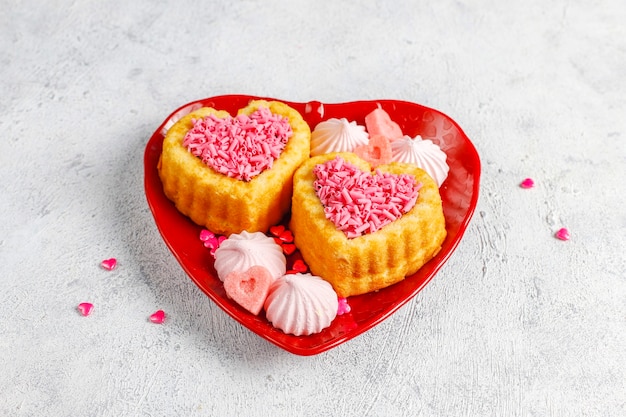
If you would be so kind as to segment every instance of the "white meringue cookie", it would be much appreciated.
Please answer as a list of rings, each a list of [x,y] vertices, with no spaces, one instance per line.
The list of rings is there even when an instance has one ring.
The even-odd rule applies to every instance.
[[[335,152],[351,152],[358,146],[368,144],[369,136],[364,127],[359,125],[355,122],[350,122],[345,118],[338,119],[332,118],[318,124],[311,134],[311,156],[315,156]]]
[[[447,177],[450,168],[446,162],[447,156],[440,148],[430,140],[424,140],[419,135],[414,138],[405,135],[403,138],[396,140],[391,143],[392,151],[392,161],[408,163],[414,164],[427,172],[437,183],[439,188]]]
[[[223,282],[227,275],[233,271],[240,272],[244,272],[253,266],[262,266],[268,269],[274,279],[284,275],[286,271],[286,259],[282,249],[273,239],[260,232],[251,233],[244,231],[239,234],[233,234],[223,241],[215,252],[215,259],[214,266],[217,272],[219,279]]]
[[[329,283],[321,278],[310,274],[287,274],[274,281],[270,287],[269,294],[265,301],[264,307],[267,319],[277,328],[288,334],[292,334],[298,336],[318,333],[331,324],[337,314],[338,306],[337,294]]]

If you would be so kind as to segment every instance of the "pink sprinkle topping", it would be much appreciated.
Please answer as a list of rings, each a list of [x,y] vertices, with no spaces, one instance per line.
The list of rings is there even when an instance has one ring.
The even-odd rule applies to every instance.
[[[230,177],[245,181],[249,181],[273,166],[273,162],[280,156],[293,132],[287,118],[280,115],[272,114],[268,108],[260,108],[249,115],[240,115],[233,117],[220,118],[213,115],[200,119],[193,120],[193,127],[187,132],[182,144],[195,156],[200,158],[206,165],[218,172]]]
[[[526,178],[520,183],[520,187],[526,189],[533,188],[534,186],[534,181],[530,178]]]
[[[101,262],[101,266],[105,269],[109,271],[110,271],[116,268],[117,262],[116,258],[112,258],[104,260]]]
[[[164,311],[162,310],[158,310],[149,317],[149,320],[153,323],[158,324],[162,324],[164,321],[166,316]]]
[[[561,240],[566,241],[570,239],[570,232],[565,228],[561,228],[555,233],[555,237]]]
[[[94,307],[92,303],[85,302],[81,303],[77,306],[78,311],[84,316],[89,316],[91,313]]]
[[[338,298],[338,308],[337,315],[342,315],[350,312],[351,311],[351,307],[348,303],[346,298]]]
[[[348,238],[353,238],[377,231],[386,225],[394,221],[412,209],[416,202],[421,184],[416,184],[414,176],[407,174],[396,175],[375,170],[374,175],[363,171],[339,157],[314,167],[315,179],[314,184],[315,190],[323,205],[326,218],[332,221],[338,229],[344,232]]]

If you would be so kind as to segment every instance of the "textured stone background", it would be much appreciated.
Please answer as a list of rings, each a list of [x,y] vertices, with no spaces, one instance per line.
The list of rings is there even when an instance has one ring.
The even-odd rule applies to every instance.
[[[430,2],[294,1],[28,1],[4,1],[0,18],[0,304],[0,416],[294,416],[626,416],[626,207],[624,180],[626,173],[626,7],[621,0],[577,1],[434,1]],[[348,343],[315,357],[299,357],[282,351],[235,323],[192,284],[160,239],[143,195],[143,150],[150,135],[174,108],[198,98],[237,93],[276,97],[291,101],[338,102],[384,98],[412,101],[439,109],[456,120],[478,148],[483,166],[481,198],[474,219],[459,248],[430,285],[387,321]],[[169,318],[162,327],[149,323],[146,317],[161,307]],[[86,319],[76,312],[77,303],[93,301],[95,312]],[[99,260],[115,256],[119,267],[110,273],[99,268]],[[572,240],[563,243],[552,236],[563,225],[572,231]],[[525,176],[537,180],[535,189],[523,190],[517,186]]]

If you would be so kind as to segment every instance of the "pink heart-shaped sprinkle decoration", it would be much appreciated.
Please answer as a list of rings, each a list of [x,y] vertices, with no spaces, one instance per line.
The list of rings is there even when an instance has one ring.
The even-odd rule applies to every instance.
[[[391,162],[392,158],[392,149],[390,140],[384,136],[378,135],[370,136],[368,144],[359,146],[356,147],[353,152],[362,159],[366,161],[374,168],[380,165],[383,165]]]
[[[221,235],[219,236],[215,235],[211,233],[211,235],[205,235],[205,241],[204,239],[203,244],[206,248],[210,249],[210,253],[211,255],[215,255],[216,250],[218,249],[222,242],[226,240],[226,236]]]
[[[338,308],[337,315],[341,315],[349,313],[351,311],[351,307],[348,303],[346,298],[338,298]]]
[[[84,316],[86,316],[90,315],[94,307],[92,303],[85,302],[81,303],[77,306],[78,311]]]
[[[272,114],[269,109],[260,108],[248,116],[243,114],[233,117],[220,118],[213,115],[193,121],[193,126],[184,137],[183,144],[193,155],[199,158],[208,166],[214,170],[227,176],[241,180],[249,181],[267,169],[272,167],[274,160],[279,158],[293,132],[287,118],[280,115]]]
[[[520,187],[526,189],[533,188],[534,186],[534,181],[530,178],[526,178],[520,183]]]
[[[111,259],[106,259],[101,262],[101,266],[105,269],[110,271],[116,268],[117,262],[116,258],[109,258]]]
[[[565,228],[560,228],[555,234],[556,237],[561,240],[566,241],[570,239],[570,232]]]
[[[158,324],[162,324],[164,321],[166,316],[164,311],[162,310],[157,310],[156,312],[151,315],[150,314],[149,320],[153,323]]]
[[[199,237],[201,241],[206,242],[216,237],[214,233],[206,229],[202,229],[204,230],[201,230],[200,235]]]
[[[314,167],[315,180],[314,184],[315,190],[324,208],[326,218],[332,221],[338,229],[344,232],[349,239],[377,231],[384,226],[396,220],[409,211],[415,205],[421,185],[416,184],[413,176],[406,174],[397,175],[376,170],[373,175],[362,170],[338,157]]]
[[[279,238],[282,242],[289,243],[293,242],[294,238],[293,233],[289,230],[284,230],[279,236]]]
[[[273,279],[271,274],[267,268],[260,266],[254,266],[244,272],[240,272],[234,271],[227,275],[224,281],[224,287],[226,294],[238,304],[253,314],[257,315],[261,310],[266,299]]]

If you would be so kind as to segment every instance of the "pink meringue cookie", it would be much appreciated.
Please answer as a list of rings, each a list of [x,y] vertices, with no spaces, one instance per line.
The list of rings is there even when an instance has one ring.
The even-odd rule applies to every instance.
[[[329,283],[321,278],[310,274],[289,274],[281,277],[273,282],[270,288],[268,296],[265,301],[264,307],[268,321],[275,327],[288,334],[300,336],[318,333],[329,326],[336,316],[338,311],[338,301],[337,294]]]
[[[286,273],[286,258],[280,245],[276,243],[274,239],[261,232],[256,232],[252,233],[245,231],[238,234],[233,234],[223,241],[215,252],[215,259],[214,266],[218,275],[219,279],[223,282],[230,272],[244,272],[254,266],[261,266],[266,268],[270,273],[273,279],[280,277]]]

